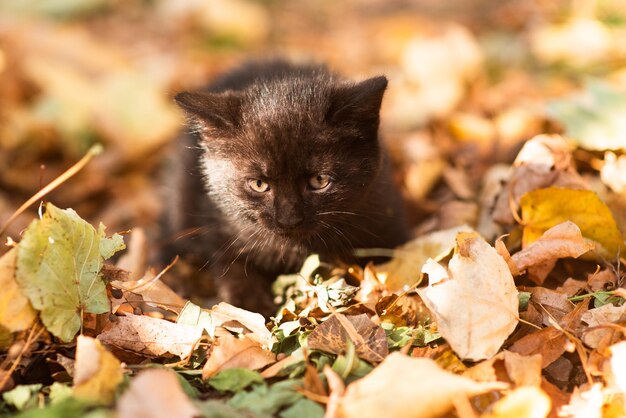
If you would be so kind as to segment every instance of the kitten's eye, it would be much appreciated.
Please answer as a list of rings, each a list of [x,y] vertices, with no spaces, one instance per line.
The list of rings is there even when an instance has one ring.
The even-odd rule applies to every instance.
[[[330,176],[322,174],[321,174],[314,176],[309,179],[309,186],[315,190],[320,190],[324,189],[329,186],[331,180]]]
[[[251,179],[247,180],[247,182],[248,186],[254,191],[259,193],[263,193],[269,191],[270,187],[268,183],[262,180],[258,179]]]

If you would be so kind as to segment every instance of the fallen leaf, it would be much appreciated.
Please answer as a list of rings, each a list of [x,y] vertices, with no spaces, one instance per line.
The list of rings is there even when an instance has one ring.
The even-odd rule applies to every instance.
[[[266,348],[271,349],[275,341],[275,338],[265,325],[265,318],[260,314],[239,308],[224,302],[222,302],[210,308],[209,312],[211,316],[213,327],[221,326],[234,332],[242,333]]]
[[[533,333],[526,335],[509,347],[509,351],[527,356],[541,354],[542,358],[542,368],[546,367],[560,357],[566,351],[568,340],[567,336],[561,331],[553,327],[546,327]]]
[[[159,279],[155,280],[156,276],[155,271],[148,270],[145,276],[138,280],[118,281],[116,280],[111,282],[112,286],[125,292],[140,295],[143,303],[153,307],[161,307],[176,312],[182,309],[186,302],[186,300],[182,298],[168,286]],[[133,299],[127,296],[126,299]]]
[[[250,392],[242,391],[236,393],[234,397],[229,400],[228,404],[238,409],[248,410],[255,414],[265,414],[275,416],[280,409],[293,404],[303,398],[302,394],[297,391],[301,388],[301,379],[287,379],[269,386],[266,384],[255,384]]]
[[[121,418],[169,418],[173,417],[188,418],[197,417],[199,412],[182,390],[179,380],[174,372],[166,369],[149,369],[140,372],[131,382],[130,386],[123,394],[117,404],[117,416]]]
[[[21,331],[27,329],[33,322],[36,316],[36,312],[33,308],[29,301],[22,293],[15,280],[15,274],[17,250],[12,249],[0,258],[0,287],[2,291],[0,294],[0,325],[12,332]]]
[[[533,386],[526,386],[515,389],[511,392],[491,406],[492,412],[482,415],[481,418],[543,418],[547,417],[551,409],[551,400],[539,387]]]
[[[114,400],[117,388],[123,379],[123,375],[120,361],[103,347],[98,341],[92,338],[80,335],[77,340],[76,359],[74,366],[74,393],[77,397],[100,403],[106,404],[110,403]]]
[[[512,260],[515,264],[518,271],[523,272],[531,267],[541,265],[547,263],[553,263],[560,258],[571,257],[576,258],[589,251],[595,247],[594,244],[584,240],[580,230],[577,225],[570,221],[566,221],[551,228],[544,232],[542,236],[527,247],[512,255]],[[534,283],[541,285],[552,268],[551,268],[539,276],[537,274],[533,275]]]
[[[395,250],[396,256],[389,262],[376,266],[376,270],[387,277],[383,281],[389,291],[399,291],[405,286],[410,286],[416,283],[420,276],[423,264],[430,258],[437,259],[448,254],[454,247],[456,234],[465,231],[471,231],[471,227],[462,226],[447,230],[435,232],[418,238],[399,247]]]
[[[597,348],[602,340],[610,335],[621,336],[621,332],[611,327],[602,327],[602,325],[608,324],[621,323],[626,320],[626,305],[619,306],[615,306],[611,304],[607,304],[597,308],[591,309],[584,313],[581,318],[589,327],[583,333],[582,341],[591,348]],[[594,329],[591,327],[599,327]]]
[[[341,314],[335,314],[314,329],[307,339],[307,347],[311,349],[315,349],[336,354],[341,354],[345,353],[347,346],[347,340],[350,339],[355,346],[356,353],[362,359],[374,364],[381,362],[388,354],[387,338],[384,330],[379,326],[373,323],[366,314],[362,314],[354,316],[345,316]]]
[[[247,368],[253,370],[257,370],[275,362],[275,355],[270,351],[264,348],[256,341],[252,339],[247,335],[240,338],[235,337],[231,335],[224,335],[215,340],[207,361],[203,367],[202,376],[204,380],[212,377],[221,371],[233,368]]]
[[[165,320],[139,315],[120,316],[96,338],[103,343],[118,347],[148,356],[160,356],[166,353],[170,353],[185,359],[189,357],[202,336],[202,328],[194,326],[176,324]]]
[[[2,393],[2,398],[5,403],[14,407],[19,411],[36,406],[37,397],[43,385],[41,384],[32,384],[30,385],[19,385],[9,391]]]
[[[178,315],[176,322],[178,324],[200,327],[206,330],[213,339],[215,332],[215,327],[211,315],[207,309],[203,309],[196,305],[190,301],[187,301]]]
[[[523,290],[527,290],[531,293],[531,297],[529,303],[533,304],[541,316],[543,325],[548,326],[555,322],[560,323],[564,316],[573,311],[575,306],[567,297],[565,294],[552,290],[541,287],[533,287],[531,288],[522,288]]]
[[[484,361],[463,372],[463,376],[470,378],[477,381],[494,381],[498,380],[502,381],[504,376],[508,378],[508,382],[512,383],[514,387],[527,386],[540,386],[541,382],[541,365],[542,359],[540,355],[525,356],[509,351],[502,351],[492,358]]]
[[[307,399],[300,399],[295,402],[290,406],[279,414],[280,418],[322,418],[325,412],[324,408],[317,403],[311,400]]]
[[[499,382],[485,382],[481,383],[444,371],[433,360],[422,358],[411,358],[396,352],[391,354],[367,376],[349,385],[339,403],[337,416],[344,418],[377,418],[385,416],[397,418],[423,418],[438,417],[450,410],[456,397],[469,396],[505,388],[509,385]],[[399,376],[415,376],[409,383]]]
[[[263,383],[263,377],[257,372],[244,368],[231,368],[219,372],[208,380],[208,384],[212,387],[222,392],[226,391],[237,392],[244,389],[254,383]]]
[[[574,189],[584,189],[588,188],[576,170],[573,161],[571,144],[559,135],[545,135],[541,134],[534,137],[526,142],[518,154],[513,164],[513,169],[507,184],[497,197],[493,211],[493,218],[496,222],[506,225],[512,225],[516,222],[512,213],[516,212],[522,196],[531,191],[552,186]]]
[[[457,248],[449,263],[449,271],[431,259],[422,270],[429,275],[429,286],[417,291],[433,314],[439,332],[461,358],[479,360],[493,356],[518,323],[518,293],[506,262],[493,248],[475,233],[460,233],[457,237]]]
[[[601,244],[595,249],[608,258],[614,258],[619,251],[624,249],[623,241],[619,230],[609,208],[602,202],[595,192],[587,190],[577,190],[551,187],[543,189],[535,190],[524,195],[521,200],[522,216],[524,228],[523,235],[523,247],[525,248],[541,237],[544,232],[553,227],[566,221],[571,221],[579,227],[584,237]]]
[[[34,308],[41,311],[42,322],[50,332],[64,341],[71,341],[81,327],[82,312],[95,313],[109,312],[109,304],[104,283],[100,275],[103,261],[109,258],[116,252],[124,248],[122,237],[116,234],[106,239],[102,223],[97,231],[70,209],[61,210],[48,202],[41,220],[34,220],[25,232],[18,247],[17,258],[16,280],[24,294],[28,297]]]

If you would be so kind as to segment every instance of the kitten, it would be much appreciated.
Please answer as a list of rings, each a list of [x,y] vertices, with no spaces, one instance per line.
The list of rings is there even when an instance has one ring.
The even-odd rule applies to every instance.
[[[189,145],[179,161],[187,170],[199,168],[200,175],[180,170],[177,210],[173,211],[172,226],[177,230],[199,231],[195,239],[179,239],[174,250],[184,256],[194,256],[207,266],[216,281],[219,297],[239,307],[267,314],[275,310],[270,293],[270,285],[277,275],[297,271],[308,254],[317,253],[325,260],[353,261],[353,248],[392,248],[408,239],[400,196],[392,181],[389,165],[378,138],[379,111],[387,80],[383,75],[357,83],[348,81],[320,66],[291,64],[283,61],[263,63],[250,63],[219,78],[204,91],[179,93],[174,99],[189,117],[191,132],[184,141]]]

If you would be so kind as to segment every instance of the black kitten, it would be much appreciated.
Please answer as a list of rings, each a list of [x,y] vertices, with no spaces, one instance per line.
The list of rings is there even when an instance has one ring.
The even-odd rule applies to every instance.
[[[194,256],[206,265],[215,279],[220,298],[241,307],[265,313],[273,311],[269,285],[279,274],[297,271],[306,256],[312,253],[319,253],[323,259],[353,261],[353,248],[381,247],[392,248],[406,240],[407,233],[398,192],[392,182],[387,161],[378,139],[379,111],[387,80],[383,75],[357,83],[347,81],[319,66],[298,66],[279,61],[268,63],[251,63],[218,79],[205,91],[177,94],[176,100],[189,116],[192,133],[185,140],[192,145],[182,159],[187,170],[179,181],[179,207],[172,215],[175,230],[199,231],[194,240],[178,239],[176,251],[183,256]],[[192,174],[197,166],[200,175]]]

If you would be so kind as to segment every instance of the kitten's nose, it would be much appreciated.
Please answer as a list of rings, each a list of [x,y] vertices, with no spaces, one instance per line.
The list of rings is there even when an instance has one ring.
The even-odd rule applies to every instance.
[[[304,216],[301,210],[297,210],[299,209],[293,205],[286,204],[276,206],[276,212],[275,216],[276,222],[279,227],[287,229],[294,228],[302,224],[304,220]]]

